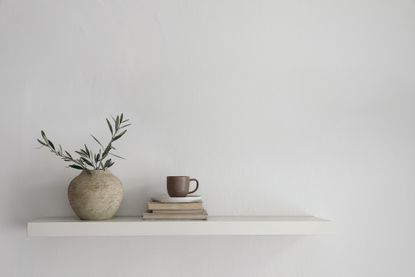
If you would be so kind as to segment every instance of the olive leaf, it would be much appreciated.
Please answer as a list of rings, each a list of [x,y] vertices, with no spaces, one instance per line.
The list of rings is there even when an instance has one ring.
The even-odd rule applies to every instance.
[[[113,138],[113,141],[115,141],[122,137],[127,131],[128,130],[124,130],[123,132]]]
[[[115,154],[111,153],[108,154],[110,155],[121,159],[125,159],[125,158]]]
[[[80,166],[73,164],[68,166],[75,169],[77,169],[81,170],[84,169]]]
[[[101,143],[96,137],[91,134],[92,137],[103,149],[104,147]]]
[[[109,120],[107,118],[106,120],[111,133],[112,136],[113,134],[113,129],[111,124]]]
[[[53,144],[49,139],[48,141],[49,146],[50,145],[53,150],[55,150],[55,148]]]
[[[40,144],[44,146],[49,146],[47,144],[43,142],[39,139],[36,140],[40,143]]]

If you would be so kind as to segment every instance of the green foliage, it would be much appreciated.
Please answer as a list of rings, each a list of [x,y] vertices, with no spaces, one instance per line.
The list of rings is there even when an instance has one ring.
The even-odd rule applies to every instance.
[[[112,119],[113,123],[106,119],[107,124],[111,134],[111,138],[109,143],[105,147],[95,136],[91,135],[95,142],[101,147],[96,154],[85,145],[79,151],[74,151],[79,157],[74,157],[67,151],[62,149],[60,143],[57,148],[48,138],[43,130],[41,132],[41,138],[36,139],[41,145],[41,147],[47,147],[53,153],[66,162],[71,162],[69,167],[80,170],[104,170],[112,166],[114,163],[109,156],[124,159],[124,158],[113,153],[110,152],[116,148],[113,145],[114,142],[122,137],[128,130],[124,129],[132,124],[127,123],[129,119],[124,119],[124,115],[121,114]]]

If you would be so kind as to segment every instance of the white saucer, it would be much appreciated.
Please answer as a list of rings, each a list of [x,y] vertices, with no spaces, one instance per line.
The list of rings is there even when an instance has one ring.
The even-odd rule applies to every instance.
[[[171,197],[167,195],[161,195],[163,196],[153,197],[152,199],[158,202],[167,203],[187,203],[198,202],[202,201],[202,197],[199,195],[189,195],[185,197]]]

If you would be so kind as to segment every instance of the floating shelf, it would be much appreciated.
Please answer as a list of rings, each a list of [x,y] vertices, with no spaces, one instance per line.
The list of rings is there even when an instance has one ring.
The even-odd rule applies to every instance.
[[[29,237],[114,237],[137,236],[177,236],[200,235],[210,236],[211,235],[255,235],[262,236],[285,235],[307,235],[328,234],[333,232],[333,223],[329,221],[310,216],[269,216],[237,217],[229,216],[222,217],[210,216],[208,220],[202,221],[190,220],[192,221],[144,221],[139,217],[118,217],[110,220],[102,221],[83,221],[76,218],[46,218],[27,223],[27,232]]]

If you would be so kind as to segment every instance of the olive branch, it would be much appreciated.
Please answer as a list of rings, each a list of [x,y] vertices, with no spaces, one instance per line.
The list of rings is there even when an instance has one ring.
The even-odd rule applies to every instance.
[[[36,139],[41,145],[41,147],[46,147],[53,153],[66,162],[72,162],[69,167],[80,170],[104,170],[112,166],[115,162],[108,156],[124,159],[124,158],[113,153],[110,152],[117,149],[113,145],[113,143],[122,137],[128,130],[124,129],[132,124],[127,123],[130,119],[124,119],[123,113],[112,118],[113,123],[111,123],[109,119],[106,119],[107,124],[111,134],[111,138],[109,143],[105,147],[96,137],[91,134],[91,136],[94,140],[101,147],[97,153],[95,153],[84,144],[84,147],[77,151],[73,151],[79,156],[77,157],[72,156],[68,151],[64,150],[60,144],[56,147],[54,143],[48,138],[43,130],[41,132],[41,139]]]

